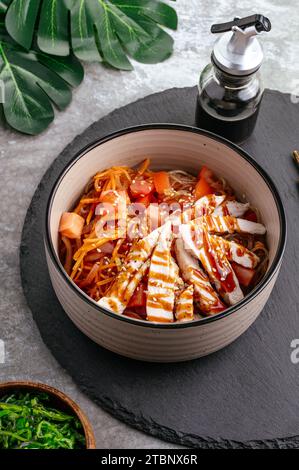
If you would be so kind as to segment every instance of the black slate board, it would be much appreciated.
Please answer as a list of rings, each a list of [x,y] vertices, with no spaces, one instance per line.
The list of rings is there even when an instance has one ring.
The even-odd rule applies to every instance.
[[[170,89],[153,95],[115,111],[94,124],[72,142],[53,163],[42,180],[29,207],[23,231],[20,253],[22,281],[25,295],[45,343],[62,366],[67,370],[79,387],[97,403],[116,417],[137,428],[160,438],[184,445],[204,448],[227,447],[299,447],[299,365],[291,363],[291,341],[299,336],[298,255],[297,245],[299,228],[297,170],[290,156],[292,150],[299,146],[299,105],[291,104],[290,95],[266,90],[255,134],[244,146],[270,174],[278,186],[285,205],[289,226],[289,236],[282,270],[269,302],[256,322],[242,337],[225,349],[210,356],[192,362],[168,365],[143,363],[120,357],[101,348],[88,339],[73,325],[61,308],[52,289],[47,271],[42,239],[42,221],[49,192],[57,176],[77,151],[95,139],[121,128],[142,123],[165,122],[194,124],[196,88]]]

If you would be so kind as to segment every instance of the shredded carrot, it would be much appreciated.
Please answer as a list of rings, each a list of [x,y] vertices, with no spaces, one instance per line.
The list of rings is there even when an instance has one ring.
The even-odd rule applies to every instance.
[[[118,251],[123,243],[124,241],[125,240],[120,238],[117,242],[114,249],[112,253],[112,260],[117,256],[118,252]]]
[[[77,272],[77,271],[80,267],[82,262],[85,255],[85,253],[84,252],[79,255],[75,264],[73,267],[72,274],[71,272],[71,277],[73,280],[75,276]],[[75,259],[75,255],[73,258]]]
[[[80,204],[84,205],[89,204],[99,203],[100,202],[100,198],[98,197],[96,198],[83,198],[80,200]]]
[[[113,281],[114,279],[114,277],[110,277],[110,278],[97,282],[96,285],[99,286],[104,285],[108,283]]]
[[[93,203],[90,208],[88,215],[86,219],[86,224],[84,225],[89,225],[90,222],[95,210],[96,206],[96,205],[97,204]]]

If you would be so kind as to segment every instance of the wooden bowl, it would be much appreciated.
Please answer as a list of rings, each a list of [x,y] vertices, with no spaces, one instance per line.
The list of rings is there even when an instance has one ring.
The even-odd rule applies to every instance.
[[[65,394],[57,389],[48,385],[40,383],[36,383],[29,381],[14,381],[12,382],[0,383],[0,398],[14,391],[19,391],[21,390],[35,392],[43,392],[48,394],[50,398],[50,405],[57,409],[75,416],[79,419],[83,427],[86,444],[86,449],[96,449],[95,439],[91,424],[85,414],[75,402]]]

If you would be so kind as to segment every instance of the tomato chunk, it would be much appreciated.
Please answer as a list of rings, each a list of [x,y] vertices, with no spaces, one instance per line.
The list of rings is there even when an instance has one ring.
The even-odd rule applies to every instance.
[[[198,177],[198,179],[202,179],[202,178],[206,180],[207,182],[211,184],[215,179],[215,177],[213,173],[207,166],[203,166],[200,171]]]
[[[231,264],[240,284],[246,287],[248,287],[252,281],[253,278],[255,274],[255,270],[254,269],[246,268],[236,263],[231,262]]]
[[[132,306],[129,310],[128,308],[124,311],[124,315],[128,316],[128,317],[140,320],[146,320],[146,308],[144,307],[138,307],[132,308]]]
[[[245,219],[249,221],[256,222],[257,222],[257,216],[256,214],[253,210],[249,209],[245,212],[245,213],[243,217]]]
[[[146,313],[146,306],[141,306],[143,307],[136,307],[134,308],[134,312],[138,314],[142,319],[146,319],[147,314]]]
[[[197,183],[196,182],[195,191],[195,199],[197,200],[206,195],[213,193],[213,190],[205,178],[201,177]]]
[[[149,181],[147,181],[143,179],[135,179],[130,185],[130,191],[133,197],[142,197],[146,196],[151,193],[154,189],[154,184]]]
[[[146,305],[146,287],[144,283],[140,283],[135,290],[133,295],[131,298],[129,304],[128,302],[128,307],[142,307]]]
[[[171,186],[168,173],[164,171],[162,171],[154,174],[153,181],[154,179],[154,185],[156,190],[158,194],[164,194],[166,190],[171,189]]]
[[[61,235],[71,239],[76,239],[81,237],[82,232],[84,225],[85,222],[83,217],[74,212],[64,212],[61,218],[59,227],[59,231]]]

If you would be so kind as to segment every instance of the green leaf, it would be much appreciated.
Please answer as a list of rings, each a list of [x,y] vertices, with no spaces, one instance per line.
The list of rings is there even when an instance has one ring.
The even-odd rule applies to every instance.
[[[33,40],[35,24],[40,4],[40,0],[13,0],[9,7],[5,18],[5,22],[7,30],[10,35],[14,40],[28,50],[31,46]]]
[[[144,18],[139,18],[138,23],[131,18],[123,14],[121,10],[112,5],[110,10],[113,14],[113,21],[119,36],[124,46],[130,55],[137,61],[145,63],[155,63],[160,62],[166,59],[171,55],[173,46],[173,39],[162,29],[152,21],[143,17]]]
[[[37,43],[40,49],[49,54],[53,54],[61,56],[65,56],[69,55],[70,51],[68,37],[68,9],[64,1],[65,0],[43,0],[41,9]]]
[[[127,55],[138,61],[146,63],[156,63],[164,60],[169,57],[173,49],[173,40],[160,26],[176,30],[177,24],[177,14],[173,8],[161,1],[155,0],[11,0],[6,17],[6,26],[10,34],[19,44],[28,49],[32,45],[35,29],[37,33],[37,44],[42,51],[53,55],[64,56],[69,55],[70,44],[74,53],[80,60],[99,61],[103,60],[115,68],[131,71],[132,67]]]
[[[159,1],[147,0],[110,0],[114,5],[120,9],[127,15],[132,17],[137,21],[138,16],[142,15],[149,18],[153,20],[157,23],[164,26],[175,30],[177,27],[178,20],[176,12],[173,8],[166,4]]]
[[[83,77],[83,70],[81,64],[73,57],[67,57],[61,58],[48,56],[43,53],[34,51],[28,52],[7,38],[2,30],[0,37],[0,79],[4,89],[3,115],[10,126],[24,133],[35,135],[45,130],[55,117],[52,102],[59,109],[64,109],[71,100],[71,85],[78,85]]]
[[[71,34],[72,46],[74,53],[80,60],[93,61],[97,61],[101,60],[98,48],[96,42],[94,24],[94,16],[96,16],[96,10],[98,2],[97,0],[91,1],[82,0],[79,2],[75,0],[71,9]]]
[[[50,69],[57,74],[68,83],[71,87],[76,87],[82,82],[84,75],[83,68],[76,58],[72,55],[65,57],[59,57],[48,55],[40,51],[35,52],[38,61]]]
[[[132,70],[132,66],[125,53],[115,32],[113,28],[113,21],[111,13],[104,3],[102,5],[98,2],[99,11],[97,17],[96,27],[98,35],[99,42],[103,56],[108,63],[116,68],[127,70]]]

